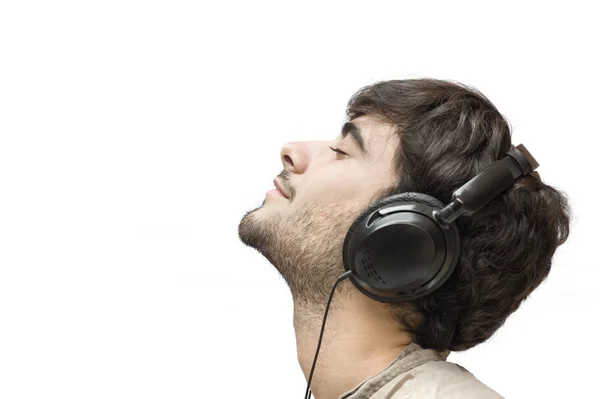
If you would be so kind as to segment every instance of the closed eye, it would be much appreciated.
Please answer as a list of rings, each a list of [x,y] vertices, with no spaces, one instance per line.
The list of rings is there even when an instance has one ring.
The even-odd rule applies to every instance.
[[[345,155],[349,155],[348,154],[340,150],[340,149],[329,146],[330,149],[335,152],[338,153]]]

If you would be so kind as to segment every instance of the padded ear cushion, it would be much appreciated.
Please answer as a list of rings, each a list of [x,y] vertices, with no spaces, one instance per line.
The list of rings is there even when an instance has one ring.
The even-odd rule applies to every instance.
[[[441,210],[445,206],[441,201],[434,197],[421,193],[407,192],[397,194],[385,197],[377,201],[372,204],[356,218],[354,222],[348,230],[346,237],[346,242],[360,223],[374,211],[379,208],[388,205],[396,203],[411,202],[421,203]]]

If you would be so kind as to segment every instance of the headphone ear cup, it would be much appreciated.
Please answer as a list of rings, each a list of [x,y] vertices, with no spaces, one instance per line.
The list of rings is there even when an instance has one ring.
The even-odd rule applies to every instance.
[[[352,234],[361,223],[369,216],[380,208],[390,205],[401,203],[409,203],[414,202],[426,205],[436,209],[440,209],[444,207],[444,204],[436,198],[422,193],[409,192],[405,192],[382,198],[372,204],[358,216],[348,230],[345,241],[347,242]]]
[[[444,203],[433,197],[425,194],[408,192],[392,195],[376,201],[359,215],[348,230],[344,243],[343,252],[344,269],[352,271],[351,281],[361,292],[374,299],[384,302],[404,302],[428,294],[445,282],[452,272],[458,259],[460,238],[457,227],[454,223],[446,227],[441,226],[433,217],[433,213],[444,207]]]

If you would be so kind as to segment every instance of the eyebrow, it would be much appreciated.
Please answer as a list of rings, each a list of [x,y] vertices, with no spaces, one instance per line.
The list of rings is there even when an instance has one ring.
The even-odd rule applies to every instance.
[[[358,126],[351,122],[347,122],[343,125],[341,135],[342,133],[342,139],[346,138],[347,135],[350,134],[352,139],[359,148],[362,154],[368,156],[369,154],[365,147],[363,137],[360,130]]]

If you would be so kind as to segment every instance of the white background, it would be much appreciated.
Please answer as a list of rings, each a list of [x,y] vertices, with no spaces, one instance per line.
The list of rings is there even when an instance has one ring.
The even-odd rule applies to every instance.
[[[310,139],[331,140],[338,136],[348,98],[360,87],[385,79],[415,77],[453,79],[477,87],[492,100],[513,125],[513,143],[525,143],[539,161],[542,179],[568,193],[575,216],[570,241],[557,251],[550,277],[490,341],[466,352],[449,356],[507,398],[597,397],[597,384],[599,282],[597,192],[599,62],[597,14],[585,3],[486,2],[410,5],[399,2],[301,2],[95,1],[15,1],[0,2],[0,398],[301,398],[306,384],[296,360],[291,298],[283,281],[268,261],[238,240],[237,225],[245,212],[260,205],[282,167],[278,152],[285,142]]]

